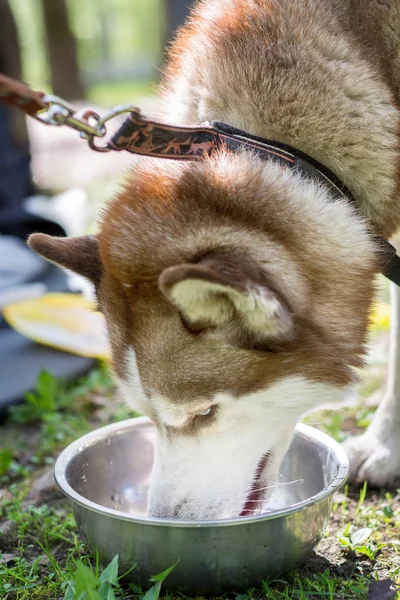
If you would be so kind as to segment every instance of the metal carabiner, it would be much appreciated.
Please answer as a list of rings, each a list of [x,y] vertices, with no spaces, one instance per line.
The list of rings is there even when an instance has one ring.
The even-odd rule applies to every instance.
[[[42,99],[47,105],[46,109],[34,115],[36,119],[45,124],[58,126],[65,125],[78,131],[83,139],[89,139],[95,137],[103,137],[107,131],[103,125],[99,126],[100,116],[97,112],[91,109],[85,109],[78,111],[66,101],[56,96],[50,95],[45,95]],[[92,119],[94,123],[90,123]]]
[[[54,95],[45,95],[42,99],[48,106],[33,117],[45,124],[58,126],[65,125],[78,131],[83,139],[87,139],[90,148],[99,152],[107,152],[112,149],[107,145],[102,146],[95,144],[95,138],[104,137],[107,131],[105,123],[111,119],[127,112],[134,112],[139,115],[140,111],[137,107],[130,105],[119,105],[108,111],[102,118],[97,112],[92,109],[84,109],[77,111],[74,107],[64,100]]]
[[[105,123],[110,120],[125,113],[131,113],[133,112],[140,116],[140,109],[132,105],[118,105],[109,111],[102,117],[98,120],[97,126],[106,129]],[[95,136],[93,136],[87,140],[90,148],[99,152],[107,152],[113,149],[107,145],[109,144],[103,145],[105,146],[96,145],[95,140]]]

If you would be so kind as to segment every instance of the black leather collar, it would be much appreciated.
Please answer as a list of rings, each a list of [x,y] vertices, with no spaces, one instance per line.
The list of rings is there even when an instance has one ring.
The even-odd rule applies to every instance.
[[[290,168],[295,169],[320,182],[327,187],[335,198],[347,200],[356,206],[356,202],[350,191],[336,176],[332,171],[308,155],[283,143],[267,140],[247,133],[220,122],[212,122],[213,127],[218,131],[246,144],[258,144],[253,148],[257,154],[258,147],[260,156],[264,159],[268,157],[281,163]],[[393,245],[385,239],[375,235],[376,240],[380,248],[380,253],[382,261],[382,273],[391,281],[400,287],[400,259]],[[234,151],[238,149],[234,143],[226,145]]]
[[[139,111],[132,111],[108,144],[107,150],[125,150],[135,154],[180,160],[200,160],[218,150],[227,149],[234,152],[250,150],[264,160],[274,160],[291,169],[297,170],[311,178],[320,182],[329,189],[333,198],[343,199],[357,206],[355,199],[348,188],[326,167],[306,154],[288,145],[249,134],[222,122],[214,122],[210,125],[194,127],[178,127],[152,121],[142,116]],[[382,273],[391,281],[400,287],[400,258],[396,253],[396,249],[385,239],[372,233],[380,247],[382,262]]]

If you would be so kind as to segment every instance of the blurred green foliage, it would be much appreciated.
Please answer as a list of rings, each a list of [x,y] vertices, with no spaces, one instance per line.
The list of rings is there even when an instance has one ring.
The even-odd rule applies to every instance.
[[[88,86],[96,82],[106,83],[112,81],[132,80],[137,78],[148,79],[155,74],[161,60],[164,25],[164,0],[75,0],[67,0],[71,28],[76,37],[78,49],[79,65],[85,76]],[[23,79],[35,87],[50,91],[50,80],[41,0],[9,0],[18,28],[23,67]]]

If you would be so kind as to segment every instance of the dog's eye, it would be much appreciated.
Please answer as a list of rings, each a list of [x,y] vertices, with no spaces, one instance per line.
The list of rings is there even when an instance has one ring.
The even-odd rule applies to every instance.
[[[212,421],[218,409],[218,405],[213,405],[203,410],[196,413],[193,417],[193,422],[197,425],[209,423]]]
[[[212,408],[213,407],[210,407],[206,409],[197,413],[196,412],[196,416],[207,416],[211,414]]]

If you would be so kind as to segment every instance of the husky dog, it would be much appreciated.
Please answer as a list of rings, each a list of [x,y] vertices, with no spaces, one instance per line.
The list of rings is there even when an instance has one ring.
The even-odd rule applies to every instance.
[[[315,407],[338,403],[355,380],[354,368],[362,365],[375,277],[382,267],[378,235],[389,239],[400,225],[399,190],[400,3],[395,0],[206,0],[199,2],[174,43],[164,81],[164,122],[179,125],[221,121],[252,134],[280,142],[302,151],[332,171],[350,191],[356,202],[335,198],[328,187],[313,178],[246,151],[234,153],[223,150],[199,162],[145,158],[137,159],[122,190],[107,205],[96,236],[64,239],[35,234],[30,239],[30,246],[49,260],[84,275],[94,283],[100,306],[106,317],[117,382],[134,409],[154,420],[158,433],[149,499],[149,515],[184,519],[210,519],[243,514],[254,508],[274,481],[298,420]],[[392,359],[392,383],[367,433],[349,443],[353,477],[384,486],[400,475],[400,408],[396,403],[396,358]]]

